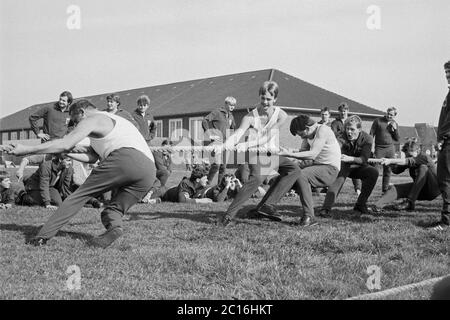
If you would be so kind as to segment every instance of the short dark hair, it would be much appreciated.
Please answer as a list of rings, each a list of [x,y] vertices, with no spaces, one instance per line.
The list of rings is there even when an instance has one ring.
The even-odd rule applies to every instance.
[[[355,124],[358,129],[361,129],[362,127],[362,120],[359,116],[355,115],[352,115],[345,120],[344,124],[344,128],[345,128],[350,125]]]
[[[137,101],[137,105],[140,106],[146,105],[150,105],[150,98],[146,95],[142,95],[138,97]]]
[[[420,146],[416,139],[412,139],[408,141],[403,145],[401,151],[405,153],[409,151],[410,150],[416,151],[420,150]]]
[[[72,92],[67,91],[63,91],[60,95],[60,97],[63,97],[64,96],[68,98],[68,105],[71,105],[73,101],[73,97],[71,93]]]
[[[345,102],[343,102],[339,104],[338,109],[339,111],[344,110],[349,110],[349,107],[347,103]]]
[[[191,181],[195,181],[196,179],[200,179],[203,177],[208,175],[209,170],[203,165],[195,165],[191,173],[190,179]]]
[[[82,99],[77,101],[71,105],[69,110],[69,114],[80,113],[81,110],[84,110],[88,108],[92,108],[97,109],[95,105],[94,105],[89,101],[85,99]]]
[[[113,93],[109,95],[106,98],[107,101],[110,100],[114,101],[118,103],[119,106],[121,102],[120,101],[120,97],[117,93]]]
[[[448,61],[444,64],[444,69],[450,69],[450,60]]]
[[[297,135],[297,132],[302,131],[306,129],[306,126],[310,126],[314,124],[315,120],[307,115],[306,114],[302,114],[292,119],[290,125],[290,131],[293,136]]]
[[[263,95],[268,92],[275,98],[277,98],[279,89],[279,87],[277,83],[273,81],[265,81],[262,85],[259,90],[259,94],[260,96]]]
[[[330,112],[328,107],[324,107],[321,109],[321,113],[326,112]]]
[[[10,174],[6,171],[0,171],[0,181],[1,183],[4,179],[9,178],[10,178]]]

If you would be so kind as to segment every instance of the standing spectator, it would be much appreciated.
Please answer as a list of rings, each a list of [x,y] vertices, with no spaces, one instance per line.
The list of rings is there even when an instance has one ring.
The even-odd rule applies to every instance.
[[[224,106],[217,109],[205,116],[202,122],[202,126],[205,132],[209,135],[210,143],[226,141],[227,136],[227,131],[235,129],[236,126],[234,117],[232,113],[236,105],[236,99],[233,97],[227,97],[224,102]],[[222,179],[226,170],[226,153],[224,153],[222,159],[216,159],[212,160],[210,170],[208,176],[208,181],[210,185],[217,172],[219,172],[218,177],[218,184]],[[210,154],[214,157],[214,151]],[[217,164],[217,160],[219,160],[220,165]]]
[[[370,131],[370,135],[375,137],[375,157],[379,159],[384,158],[395,158],[395,148],[394,143],[399,142],[399,138],[398,125],[395,120],[397,114],[397,110],[394,106],[387,109],[385,116],[375,119],[373,123]],[[389,166],[383,166],[382,192],[383,194],[388,190],[389,186],[390,178],[392,171]]]
[[[328,107],[323,107],[321,110],[321,120],[317,123],[320,124],[325,124],[331,127],[331,124],[332,122],[330,118],[330,112]]]
[[[139,132],[141,133],[148,145],[150,145],[151,140],[155,137],[156,131],[156,125],[153,117],[150,112],[147,111],[150,105],[150,98],[146,95],[141,95],[137,100],[137,107],[133,113],[133,117],[138,125]]]
[[[119,108],[121,104],[119,95],[115,93],[112,93],[106,97],[107,103],[107,107],[104,111],[114,114],[118,115],[134,124],[137,128],[139,126],[138,125],[136,121],[131,114],[127,111],[123,109]]]
[[[436,231],[441,231],[448,228],[450,224],[450,111],[449,113],[450,108],[449,104],[450,100],[450,89],[445,99],[440,113],[437,136],[439,152],[438,154],[437,173],[438,181],[443,200],[443,207],[441,213],[441,220],[432,229]],[[449,88],[450,88],[450,60],[444,64],[445,73]]]
[[[172,165],[171,150],[156,150],[158,151],[153,151],[153,155],[155,160],[156,172],[156,176],[160,183],[162,188],[165,188],[165,186],[169,177],[172,172]],[[172,145],[168,140],[164,140],[161,145],[162,147]]]
[[[28,117],[32,129],[36,136],[40,138],[42,143],[57,138],[62,138],[67,133],[69,124],[70,123],[69,108],[73,100],[72,93],[65,91],[60,94],[59,101],[51,106],[43,107]],[[40,134],[38,123],[38,119],[43,119],[43,132]]]
[[[338,107],[339,115],[336,119],[332,121],[331,126],[332,129],[341,147],[345,143],[346,139],[346,134],[345,130],[344,123],[348,117],[349,110],[349,106],[346,102],[342,102]],[[358,197],[361,193],[361,180],[357,179],[352,179],[353,185],[354,185],[354,189]]]

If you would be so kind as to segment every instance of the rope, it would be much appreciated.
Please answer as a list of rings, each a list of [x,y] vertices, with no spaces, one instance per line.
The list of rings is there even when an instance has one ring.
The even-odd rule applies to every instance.
[[[416,288],[432,285],[449,276],[448,274],[447,276],[437,277],[439,278],[433,278],[416,283],[411,284],[393,288],[373,293],[365,294],[353,297],[346,299],[347,300],[371,300],[380,299],[387,296],[396,294]]]

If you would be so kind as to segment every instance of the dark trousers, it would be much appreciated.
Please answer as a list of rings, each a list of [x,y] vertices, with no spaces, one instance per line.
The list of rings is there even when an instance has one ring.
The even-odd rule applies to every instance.
[[[438,155],[437,169],[437,173],[439,188],[442,196],[443,202],[443,206],[441,214],[441,222],[450,225],[450,143],[446,140],[441,150]]]
[[[215,152],[210,152],[209,155],[210,168],[209,171],[207,178],[208,178],[208,182],[210,185],[214,185],[213,181],[218,171],[218,179],[217,184],[220,184],[221,181],[226,172],[227,158],[228,152],[222,152],[220,155],[216,155]],[[214,142],[206,142],[205,144],[206,146],[214,144]]]
[[[436,179],[431,177],[428,167],[425,165],[421,165],[417,170],[417,174],[415,182],[394,185],[394,188],[390,188],[376,203],[376,206],[382,208],[387,205],[398,199],[408,198],[411,202],[415,202],[417,200],[426,200],[430,201],[436,198],[439,194],[438,186],[436,184]]]
[[[273,205],[279,202],[284,195],[294,186],[300,196],[300,200],[303,207],[305,216],[314,217],[314,204],[311,188],[326,187],[332,184],[335,180],[339,171],[336,167],[329,165],[313,165],[301,169],[295,165],[297,167],[285,166],[280,170],[280,174],[270,188],[257,207],[258,208],[265,204],[268,205]]]
[[[41,194],[39,190],[31,190],[26,192],[26,193],[23,197],[22,203],[23,205],[32,206],[39,206],[43,204],[43,200],[41,196]],[[56,188],[52,187],[49,188],[50,199],[50,203],[53,205],[58,206],[62,206],[61,205],[63,201],[61,196],[59,192]]]
[[[379,174],[377,169],[371,166],[367,165],[362,166],[358,166],[342,163],[341,169],[336,179],[333,183],[328,189],[323,206],[321,207],[324,209],[330,210],[335,202],[344,184],[347,177],[358,179],[361,179],[362,183],[361,193],[358,197],[356,204],[356,206],[361,207],[365,206],[370,195],[375,186]]]
[[[39,232],[38,236],[45,238],[51,238],[77,213],[90,198],[98,196],[112,189],[117,189],[113,197],[110,202],[101,213],[101,220],[106,229],[122,226],[122,217],[130,208],[144,197],[153,185],[155,178],[155,167],[154,162],[147,158],[143,153],[132,148],[122,148],[114,151],[96,167],[81,186],[73,193],[67,197],[57,211],[55,211]]]
[[[161,169],[163,170],[157,170],[156,173],[156,178],[160,181],[161,187],[165,187],[166,184],[168,179],[169,178],[171,173],[167,170],[165,169]]]
[[[390,145],[386,146],[375,146],[375,156],[377,159],[384,158],[395,158],[395,149],[394,145]],[[387,191],[389,186],[390,178],[392,174],[392,171],[390,166],[383,166],[382,191],[383,193]],[[381,170],[380,166],[378,166],[379,170]]]
[[[260,186],[269,174],[270,172],[265,165],[263,175],[261,171],[261,165],[258,160],[255,164],[252,160],[248,165],[250,172],[249,177],[237,194],[227,211],[226,215],[230,218],[234,218],[239,210],[243,207],[244,203],[258,190],[258,186]],[[278,157],[276,156],[272,156],[273,161],[279,161],[271,167],[283,175],[289,175],[292,182],[288,186],[283,188],[283,190],[276,190],[283,195],[291,188],[297,178],[294,174],[299,170],[300,170],[298,166],[287,158],[282,156]],[[284,193],[283,192],[284,189],[288,189]]]

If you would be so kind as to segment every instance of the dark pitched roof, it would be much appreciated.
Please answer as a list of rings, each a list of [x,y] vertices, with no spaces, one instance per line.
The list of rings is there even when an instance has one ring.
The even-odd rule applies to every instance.
[[[271,79],[278,82],[280,89],[277,105],[297,108],[319,109],[325,106],[331,107],[334,111],[337,105],[345,100],[348,104],[352,113],[360,113],[380,115],[380,111],[311,84],[275,69],[261,70],[221,76],[128,90],[117,92],[121,98],[121,108],[131,112],[135,109],[138,96],[145,94],[149,96],[151,100],[150,112],[156,117],[206,113],[219,106],[223,105],[224,99],[228,96],[234,96],[237,100],[237,109],[251,108],[259,103],[257,94],[260,86],[264,81]],[[0,130],[7,130],[29,128],[28,116],[43,106],[54,103],[51,102],[32,106],[0,119]],[[88,99],[100,109],[104,108],[106,104],[105,98],[108,93],[83,98]]]
[[[399,126],[399,132],[400,140],[400,144],[404,144],[410,138],[414,138],[412,137],[419,139],[419,137],[418,135],[415,127],[405,126]]]

